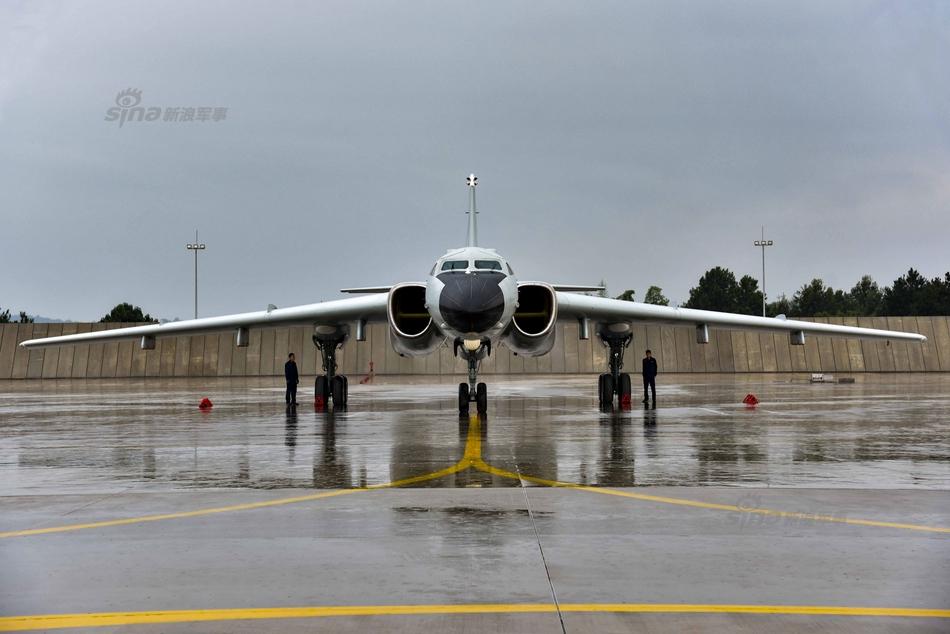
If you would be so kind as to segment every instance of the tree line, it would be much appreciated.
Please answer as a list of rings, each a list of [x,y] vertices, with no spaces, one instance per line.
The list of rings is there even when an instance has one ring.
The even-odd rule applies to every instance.
[[[774,301],[766,303],[766,316],[782,315],[799,317],[864,316],[950,315],[950,272],[930,280],[911,267],[906,274],[900,276],[889,286],[882,287],[868,275],[864,275],[850,290],[836,289],[826,285],[822,279],[816,278],[804,285],[789,298],[784,293]],[[690,289],[689,298],[682,307],[761,316],[763,295],[755,278],[745,274],[737,280],[735,274],[727,268],[717,266],[705,272],[696,286]],[[647,292],[646,303],[667,304],[659,288],[654,286]],[[618,299],[633,300],[633,291],[625,291]]]
[[[127,303],[119,303],[112,310],[99,320],[99,323],[136,323],[140,322],[153,323],[157,323],[158,320],[154,319],[148,314],[143,312],[141,308]],[[19,311],[19,320],[12,320],[10,309],[0,310],[0,323],[34,323],[34,317],[29,315],[24,311]]]

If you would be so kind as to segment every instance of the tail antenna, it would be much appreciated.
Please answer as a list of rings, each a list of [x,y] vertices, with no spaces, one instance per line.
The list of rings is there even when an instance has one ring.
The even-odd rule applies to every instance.
[[[469,188],[469,211],[467,212],[469,216],[468,237],[468,246],[472,247],[477,245],[477,225],[476,218],[477,214],[476,207],[475,190],[478,180],[475,174],[470,174],[467,178],[467,185]]]

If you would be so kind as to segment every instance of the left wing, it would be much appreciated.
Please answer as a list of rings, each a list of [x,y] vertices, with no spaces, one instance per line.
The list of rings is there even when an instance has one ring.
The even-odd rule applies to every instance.
[[[693,325],[699,328],[708,327],[733,330],[747,330],[754,329],[795,333],[834,335],[867,339],[881,339],[925,342],[926,336],[914,333],[818,323],[780,318],[771,318],[701,310],[663,306],[561,292],[557,292],[558,318],[589,319],[596,322],[631,322],[676,325]]]
[[[30,348],[94,342],[187,335],[241,328],[262,328],[282,326],[323,324],[330,325],[362,320],[377,321],[386,319],[388,294],[372,294],[363,296],[286,308],[180,321],[53,337],[24,341],[19,345]]]

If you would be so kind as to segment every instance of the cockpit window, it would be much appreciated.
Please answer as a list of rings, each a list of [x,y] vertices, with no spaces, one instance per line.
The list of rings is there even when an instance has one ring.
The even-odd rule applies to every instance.
[[[475,260],[474,264],[476,269],[491,270],[502,270],[501,262],[494,260]]]
[[[441,271],[465,270],[468,266],[468,260],[448,260],[442,263]]]

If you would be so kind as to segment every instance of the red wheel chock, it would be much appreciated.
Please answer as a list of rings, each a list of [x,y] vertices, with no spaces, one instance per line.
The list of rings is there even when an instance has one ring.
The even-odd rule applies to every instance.
[[[750,407],[755,407],[760,401],[755,395],[750,393],[743,399],[743,403]]]
[[[206,411],[210,410],[213,406],[213,404],[209,398],[203,397],[198,406],[200,410]]]

